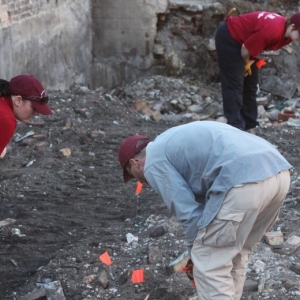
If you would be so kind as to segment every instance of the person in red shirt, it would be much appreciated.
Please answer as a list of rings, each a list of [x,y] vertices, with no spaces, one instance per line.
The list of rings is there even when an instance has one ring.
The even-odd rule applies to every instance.
[[[47,104],[48,98],[45,93],[45,89],[42,85],[34,76],[25,74],[27,75],[21,75],[14,77],[9,81],[0,78],[0,154],[2,154],[14,133],[17,125],[17,120],[27,123],[34,116],[39,114],[46,115],[51,115],[52,111]]]
[[[256,64],[260,57],[261,52],[279,49],[293,41],[299,41],[300,37],[300,12],[296,13],[289,18],[287,18],[274,12],[257,11],[236,16],[229,16],[226,21],[221,23],[217,30],[215,37],[217,55],[220,74],[224,114],[227,119],[227,123],[239,129],[249,131],[257,126],[257,110],[256,95],[258,80],[258,68]]]

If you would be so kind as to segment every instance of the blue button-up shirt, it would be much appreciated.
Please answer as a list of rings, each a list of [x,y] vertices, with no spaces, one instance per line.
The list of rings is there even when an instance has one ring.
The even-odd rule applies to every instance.
[[[153,142],[149,143],[146,149],[146,157],[144,173],[149,185],[160,195],[170,211],[182,222],[185,230],[187,246],[190,251],[199,229],[208,225],[217,214],[228,191],[232,187],[241,184],[259,182],[275,175],[280,172],[291,168],[291,166],[272,144],[259,137],[235,128],[229,125],[212,121],[197,121],[191,123],[174,127],[159,135]]]

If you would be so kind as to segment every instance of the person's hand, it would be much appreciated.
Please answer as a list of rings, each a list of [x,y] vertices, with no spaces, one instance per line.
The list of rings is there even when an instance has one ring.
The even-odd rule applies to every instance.
[[[244,68],[244,75],[245,77],[248,76],[252,75],[251,64],[248,59],[245,63]]]
[[[182,267],[182,272],[186,273],[187,277],[190,279],[193,286],[194,287],[195,287],[195,283],[193,273],[193,267],[194,265],[191,259],[189,259],[185,267],[183,269]]]

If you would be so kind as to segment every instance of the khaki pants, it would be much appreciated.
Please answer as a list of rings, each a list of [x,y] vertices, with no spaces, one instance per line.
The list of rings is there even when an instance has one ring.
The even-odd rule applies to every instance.
[[[230,189],[226,196],[219,212],[212,222],[206,227],[199,230],[191,252],[191,257],[194,264],[194,276],[199,300],[239,300],[242,294],[248,257],[248,253],[250,253],[265,234],[275,222],[278,216],[280,208],[285,198],[289,188],[290,182],[290,172],[286,170],[272,177],[257,183],[251,183]]]

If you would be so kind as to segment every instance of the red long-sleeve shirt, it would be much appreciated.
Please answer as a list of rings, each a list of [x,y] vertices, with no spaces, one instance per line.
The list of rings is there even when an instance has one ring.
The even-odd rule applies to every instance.
[[[14,116],[12,104],[10,97],[0,97],[0,155],[4,149],[7,145],[12,137],[15,131],[17,124],[15,116]]]
[[[240,44],[244,44],[247,49],[254,58],[258,56],[263,50],[277,50],[288,44],[292,41],[290,38],[286,39],[285,37],[286,27],[286,18],[282,16],[272,12],[257,11],[237,16],[232,16],[227,19],[227,24],[231,37]]]

